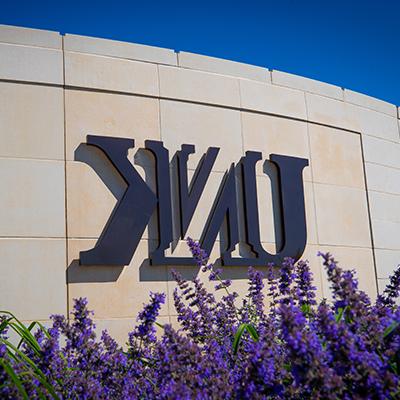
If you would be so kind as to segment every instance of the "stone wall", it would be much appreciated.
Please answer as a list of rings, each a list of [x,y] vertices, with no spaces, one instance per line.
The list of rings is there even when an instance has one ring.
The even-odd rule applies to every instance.
[[[46,322],[50,313],[68,313],[73,297],[87,296],[99,329],[108,328],[121,342],[150,291],[164,291],[169,300],[163,309],[161,321],[175,321],[172,297],[174,286],[171,276],[172,266],[149,266],[147,258],[155,236],[146,231],[130,265],[123,267],[83,267],[78,264],[79,251],[91,248],[100,234],[114,206],[125,190],[124,184],[101,157],[88,153],[83,145],[87,133],[135,139],[135,147],[142,147],[145,139],[162,140],[172,156],[182,143],[196,144],[196,154],[191,157],[190,166],[192,174],[202,153],[210,146],[221,147],[220,152],[188,233],[195,238],[199,237],[224,173],[232,162],[237,162],[246,150],[262,151],[264,160],[272,153],[303,157],[311,161],[304,173],[308,239],[304,257],[310,261],[320,296],[329,296],[329,289],[316,251],[331,251],[345,266],[357,269],[361,288],[375,297],[400,259],[400,146],[398,110],[394,105],[335,86],[282,72],[194,54],[147,46],[38,30],[0,26],[0,290],[0,308],[13,311],[24,321],[39,320]],[[270,183],[260,164],[258,171],[259,202],[262,240],[264,247],[273,251],[275,243]],[[245,267],[226,267],[224,273],[233,279],[235,288],[243,293],[246,286]],[[185,277],[199,273],[195,267],[178,267]],[[173,255],[188,255],[185,243],[178,243]],[[212,257],[218,256],[217,242]]]

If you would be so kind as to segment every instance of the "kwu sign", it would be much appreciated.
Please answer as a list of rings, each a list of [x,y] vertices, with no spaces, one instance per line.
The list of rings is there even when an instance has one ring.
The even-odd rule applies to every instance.
[[[201,246],[209,255],[220,230],[224,238],[221,242],[221,264],[230,266],[247,265],[261,266],[270,263],[280,264],[286,256],[298,260],[304,251],[307,236],[302,171],[308,164],[308,160],[284,155],[271,154],[268,162],[276,171],[276,180],[272,183],[274,196],[274,208],[279,211],[275,216],[275,225],[279,227],[280,235],[277,245],[277,254],[271,254],[262,247],[260,237],[255,164],[261,160],[261,153],[248,150],[235,167],[233,163],[226,172],[203,230],[200,240]],[[128,150],[134,147],[134,140],[130,139],[87,135],[87,145],[96,147],[101,150],[127,184],[126,191],[116,205],[94,248],[80,252],[80,265],[125,265],[129,264],[145,229],[153,213],[157,213],[158,246],[149,255],[151,265],[189,265],[194,263],[193,259],[188,257],[169,257],[164,254],[178,235],[174,235],[169,154],[162,142],[149,140],[145,141],[145,148],[152,156],[155,166],[156,188],[155,194],[142,178],[128,159]],[[219,151],[219,148],[210,147],[201,159],[189,184],[187,176],[187,166],[189,155],[195,152],[195,146],[183,144],[176,155],[177,165],[179,236],[184,239],[193,216]],[[237,257],[231,254],[239,242],[248,246],[251,256]]]

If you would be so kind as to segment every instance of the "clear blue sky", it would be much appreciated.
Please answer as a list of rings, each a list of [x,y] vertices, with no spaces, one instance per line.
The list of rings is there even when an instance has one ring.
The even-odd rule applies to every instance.
[[[355,90],[400,105],[400,0],[337,0],[333,1],[321,0],[207,1],[126,1],[56,0],[50,1],[36,0],[2,0],[0,11],[0,23],[46,29],[114,39],[182,50],[263,66],[313,78]]]

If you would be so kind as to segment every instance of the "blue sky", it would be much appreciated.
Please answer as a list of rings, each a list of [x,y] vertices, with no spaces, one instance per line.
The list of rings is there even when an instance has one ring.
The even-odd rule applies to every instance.
[[[77,0],[63,1],[3,0],[1,6],[0,23],[46,29],[78,34],[108,38],[194,52],[272,68],[328,82],[364,93],[400,105],[400,0],[354,0],[316,1],[312,0],[218,1],[129,1]]]

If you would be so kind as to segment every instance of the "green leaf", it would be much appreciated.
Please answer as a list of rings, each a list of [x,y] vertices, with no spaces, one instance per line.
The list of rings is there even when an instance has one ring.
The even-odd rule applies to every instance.
[[[385,338],[391,334],[400,324],[398,321],[395,321],[385,329],[383,336],[383,338]]]
[[[250,335],[254,341],[258,341],[259,337],[259,336],[256,330],[253,325],[245,323],[242,323],[238,328],[234,338],[233,345],[233,353],[236,354],[238,350],[241,339],[245,331],[247,331]]]
[[[40,354],[41,349],[39,344],[29,330],[22,324],[14,322],[10,322],[9,324],[10,328],[14,330],[19,336],[21,339],[17,347],[18,348],[20,348],[20,346],[24,341],[37,355],[41,355]]]
[[[9,323],[12,319],[12,317],[10,317],[6,319],[0,324],[0,333],[4,331],[5,329],[9,324]]]
[[[257,342],[259,340],[259,336],[254,326],[250,324],[246,324],[246,329],[249,333],[253,340]]]
[[[233,345],[233,353],[236,354],[237,354],[238,349],[241,338],[245,330],[246,325],[247,324],[243,323],[238,328],[234,338]]]
[[[26,329],[26,331],[27,329],[30,333],[35,326],[36,326],[36,322],[35,321],[31,323]],[[25,340],[25,338],[23,337],[21,337],[20,341],[17,347],[17,348],[21,348],[20,347]],[[24,332],[26,332],[25,330],[24,328]]]
[[[48,382],[47,378],[34,362],[19,349],[6,339],[0,339],[0,342],[6,344],[9,355],[18,361],[18,357],[24,361],[26,365],[31,367],[34,375],[47,390],[51,394],[53,399],[59,399],[55,389],[50,382]]]
[[[308,304],[306,303],[301,306],[301,310],[304,315],[307,316],[310,314],[311,310],[311,306]]]
[[[288,363],[284,363],[283,366],[284,369],[289,372],[291,371],[291,365]]]
[[[335,320],[337,323],[340,322],[344,314],[349,308],[349,306],[347,306],[343,308],[341,307],[338,309],[336,314],[335,315]]]
[[[24,388],[22,383],[18,376],[10,365],[5,360],[1,359],[0,360],[0,366],[1,364],[5,371],[9,376],[14,383],[22,397],[27,400],[29,399],[28,395],[25,389]]]

